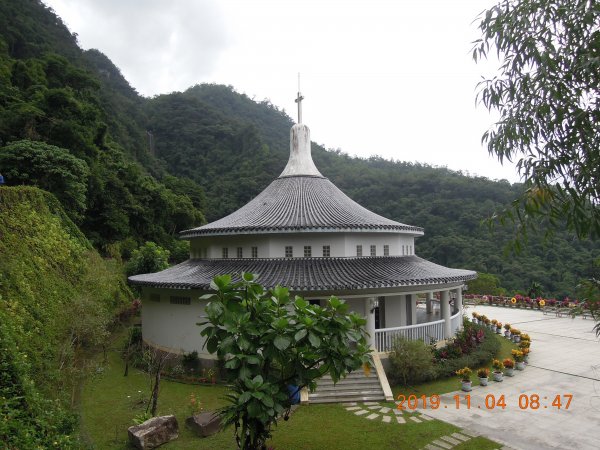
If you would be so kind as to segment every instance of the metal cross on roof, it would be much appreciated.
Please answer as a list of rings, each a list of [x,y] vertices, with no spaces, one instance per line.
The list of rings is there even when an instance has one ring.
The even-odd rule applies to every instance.
[[[302,122],[302,111],[301,102],[304,98],[301,94],[299,91],[295,100],[296,103],[298,103],[298,123],[301,124]]]
[[[298,90],[297,97],[295,100],[296,103],[298,103],[298,124],[302,124],[302,116],[301,101],[305,98],[301,95],[300,88],[300,75],[298,72]]]

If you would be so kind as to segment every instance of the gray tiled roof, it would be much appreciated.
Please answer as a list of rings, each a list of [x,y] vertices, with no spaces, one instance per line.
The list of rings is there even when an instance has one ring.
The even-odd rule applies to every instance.
[[[376,214],[363,207],[348,197],[327,178],[316,176],[291,176],[277,178],[260,194],[240,209],[225,217],[209,224],[182,232],[180,237],[185,238],[207,235],[232,234],[263,232],[286,232],[332,230],[351,230],[396,231],[413,233],[418,236],[424,233],[422,228],[399,223]]]
[[[258,274],[258,282],[269,288],[279,285],[287,287],[293,291],[357,290],[366,289],[441,284],[465,281],[475,278],[477,274],[473,271],[447,268],[430,262],[416,256],[400,257],[327,258],[254,259],[200,259],[190,260],[160,272],[129,277],[131,284],[170,288],[196,288],[208,291],[212,277],[224,274],[231,274],[239,278],[240,272],[248,272]]]

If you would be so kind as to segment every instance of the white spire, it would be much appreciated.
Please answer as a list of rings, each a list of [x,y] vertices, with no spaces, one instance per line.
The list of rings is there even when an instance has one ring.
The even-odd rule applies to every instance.
[[[308,127],[301,123],[302,119],[301,112],[301,102],[304,98],[298,90],[298,95],[296,101],[298,104],[298,124],[293,125],[290,131],[290,156],[287,165],[279,177],[294,176],[300,176],[304,175],[311,176],[322,176],[312,160],[311,149],[310,131]]]

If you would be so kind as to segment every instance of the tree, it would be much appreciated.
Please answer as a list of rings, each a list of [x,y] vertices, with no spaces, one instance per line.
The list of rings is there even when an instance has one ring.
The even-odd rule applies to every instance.
[[[501,118],[482,138],[490,153],[502,160],[516,161],[517,169],[525,181],[526,190],[509,208],[499,215],[500,220],[512,219],[519,225],[517,237],[541,221],[547,221],[554,226],[564,221],[578,237],[600,236],[600,60],[600,5],[593,1],[583,0],[504,0],[481,15],[479,27],[483,37],[476,42],[473,51],[475,61],[487,58],[490,53],[497,53],[501,61],[499,76],[480,82],[478,100],[488,108],[499,112]]]
[[[39,187],[52,193],[59,199],[70,218],[76,222],[80,222],[86,209],[87,189],[87,182],[89,174],[89,169],[86,162],[70,154],[69,150],[44,143],[27,140],[22,140],[10,144],[0,149],[0,165],[7,184],[11,185],[25,184]]]
[[[217,292],[203,297],[211,300],[206,307],[207,322],[200,323],[208,351],[222,359],[231,388],[227,396],[228,404],[219,411],[225,426],[234,425],[238,447],[245,450],[263,449],[271,433],[270,429],[282,414],[287,419],[293,399],[304,386],[314,390],[320,377],[328,373],[334,382],[364,365],[366,371],[370,360],[364,327],[366,320],[357,314],[348,312],[348,304],[332,296],[325,306],[312,305],[301,297],[290,298],[288,290],[280,286],[268,291],[254,281],[255,275],[243,274],[242,281],[233,283],[229,275],[216,277],[210,285]]]
[[[144,273],[149,273],[161,271],[165,269],[169,266],[168,259],[169,261],[170,252],[164,249],[153,242],[146,242],[146,243],[133,252],[131,258],[125,266],[126,272],[128,276]]]

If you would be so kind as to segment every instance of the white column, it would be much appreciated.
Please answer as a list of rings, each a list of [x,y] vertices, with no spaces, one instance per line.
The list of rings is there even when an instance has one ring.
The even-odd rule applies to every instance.
[[[427,314],[431,314],[433,311],[433,296],[434,298],[433,292],[427,292],[426,295],[426,312]]]
[[[458,287],[460,288],[455,289],[456,301],[455,299],[456,312],[460,313],[462,316],[463,308],[462,287]],[[459,326],[461,330],[462,328],[462,319],[459,323]]]
[[[365,313],[364,313],[366,320],[366,330],[369,335],[368,338],[368,343],[370,347],[376,350],[375,341],[375,299],[370,297],[365,298]]]
[[[441,315],[444,322],[444,338],[447,339],[452,336],[451,325],[451,318],[449,300],[450,300],[449,291],[445,290],[441,291],[440,302]]]
[[[407,299],[408,304],[409,302],[410,308],[409,306],[410,314],[409,318],[410,320],[410,325],[414,325],[417,324],[417,298],[416,294],[410,294]]]
[[[386,296],[385,301],[385,327],[389,328],[398,327],[405,325],[407,323],[402,324],[402,318],[406,317],[405,310],[406,306],[402,299],[403,296],[396,295],[394,296]]]

